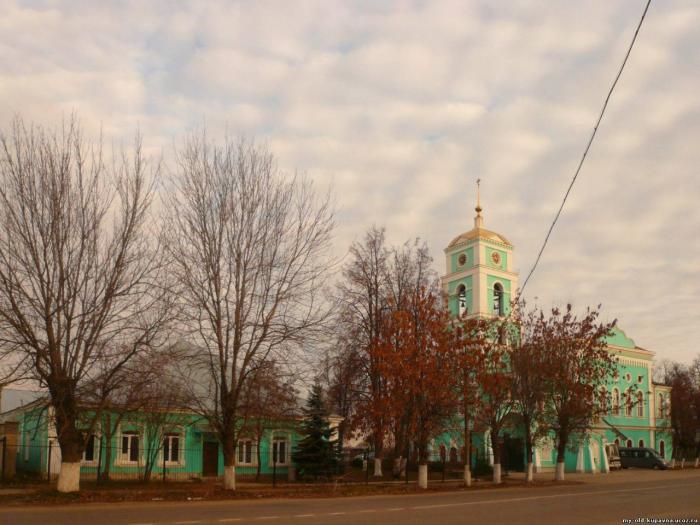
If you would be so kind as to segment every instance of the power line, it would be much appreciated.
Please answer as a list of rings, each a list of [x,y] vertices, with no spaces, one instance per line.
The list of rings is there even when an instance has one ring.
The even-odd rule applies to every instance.
[[[592,132],[576,170],[553,221],[550,226],[541,248],[535,261],[531,269],[521,287],[518,295],[521,296],[529,280],[536,269],[548,242],[554,228],[560,216],[574,184],[580,172],[596,134],[605,112],[609,101],[628,60],[652,0],[647,0],[646,4],[622,63],[608,92],[601,110]]]

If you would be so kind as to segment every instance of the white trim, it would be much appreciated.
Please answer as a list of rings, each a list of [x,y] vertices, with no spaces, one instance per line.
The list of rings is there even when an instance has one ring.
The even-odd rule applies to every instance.
[[[184,453],[185,433],[182,427],[178,425],[171,431],[165,431],[162,436],[163,442],[160,447],[160,451],[158,457],[159,466],[163,466],[163,458],[165,450],[164,442],[167,437],[173,437],[176,433],[178,440],[178,457],[177,461],[167,460],[165,462],[165,468],[180,468],[185,466],[185,457]]]
[[[291,453],[292,437],[291,432],[284,430],[272,430],[270,433],[270,452],[268,455],[268,466],[287,467],[291,465]],[[273,463],[273,461],[275,454],[274,450],[277,442],[286,442],[284,462],[279,462]]]
[[[97,430],[89,434],[94,439],[94,443],[93,460],[88,460],[84,459],[86,454],[87,442],[86,447],[83,451],[80,462],[81,466],[90,467],[95,467],[99,465],[99,461],[101,453],[101,435]]]
[[[249,438],[242,438],[237,440],[236,447],[236,466],[244,466],[248,467],[257,466],[257,443],[255,439]],[[250,443],[250,462],[242,461],[240,459],[241,450],[240,447],[241,443]],[[244,459],[246,454],[243,454]]]
[[[141,427],[136,425],[134,426],[134,430],[124,430],[120,424],[117,433],[117,453],[114,462],[114,466],[131,467],[139,466],[144,464],[143,449],[143,432]],[[130,439],[126,456],[122,451],[123,438],[127,435],[132,436],[135,434],[138,439],[138,456],[136,461],[129,459],[131,455],[131,448],[132,440]]]

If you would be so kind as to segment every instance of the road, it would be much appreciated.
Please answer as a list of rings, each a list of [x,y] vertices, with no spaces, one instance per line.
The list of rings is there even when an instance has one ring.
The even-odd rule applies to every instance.
[[[623,519],[648,518],[700,518],[700,469],[695,471],[653,472],[628,471],[604,475],[578,477],[586,484],[430,493],[426,494],[335,498],[205,502],[93,504],[53,507],[35,507],[0,510],[0,525],[70,525],[89,524],[112,525],[215,525],[282,524],[326,525],[373,524],[434,524],[445,525],[471,523],[508,524],[623,524]]]

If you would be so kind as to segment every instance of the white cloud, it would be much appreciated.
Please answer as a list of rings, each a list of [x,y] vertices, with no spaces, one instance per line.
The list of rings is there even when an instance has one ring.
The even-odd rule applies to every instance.
[[[442,248],[459,232],[472,227],[474,179],[482,177],[486,225],[503,233],[516,244],[517,265],[528,271],[581,153],[605,93],[629,43],[642,6],[632,3],[594,2],[411,2],[153,2],[24,2],[5,0],[0,4],[0,118],[4,127],[15,112],[48,124],[75,109],[91,134],[102,128],[107,140],[128,141],[138,125],[150,151],[169,154],[173,141],[205,121],[214,137],[227,130],[268,141],[284,170],[304,170],[322,185],[334,184],[340,209],[336,248],[339,254],[373,222],[387,225],[395,243],[419,235],[430,243],[438,271],[443,271]],[[542,304],[570,300],[580,305],[602,303],[609,318],[618,317],[634,340],[664,356],[687,361],[697,354],[695,342],[700,336],[700,224],[698,176],[700,124],[699,7],[689,0],[676,0],[653,5],[581,176],[527,293]]]

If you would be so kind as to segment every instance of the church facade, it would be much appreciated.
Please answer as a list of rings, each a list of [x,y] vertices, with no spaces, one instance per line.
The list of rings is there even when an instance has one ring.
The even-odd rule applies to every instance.
[[[672,453],[670,421],[670,388],[652,382],[652,367],[654,352],[641,348],[620,329],[616,328],[613,334],[607,338],[607,350],[617,358],[617,371],[607,384],[608,413],[597,421],[587,436],[582,437],[577,450],[568,451],[565,463],[566,471],[591,472],[607,472],[609,468],[605,445],[614,443],[624,447],[650,447],[669,461]],[[454,238],[444,250],[446,258],[446,272],[442,279],[442,285],[447,298],[450,311],[453,316],[495,317],[508,315],[518,287],[518,275],[514,265],[514,246],[505,236],[485,228],[481,205],[477,204],[474,228]],[[556,450],[552,438],[541,443],[535,450],[534,464],[536,469],[554,468],[556,461]],[[476,456],[492,462],[492,446],[487,429],[474,429],[473,443]],[[511,452],[520,450],[522,456],[510,462],[517,467],[524,464],[524,444],[518,436],[523,432],[515,426],[504,431],[504,439],[509,445]],[[444,436],[436,441],[433,453],[440,448],[442,455],[449,449],[451,458],[462,449],[461,439],[457,431],[453,437]],[[630,402],[626,398],[627,391],[632,392]]]

